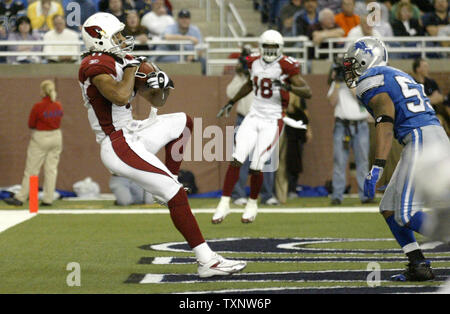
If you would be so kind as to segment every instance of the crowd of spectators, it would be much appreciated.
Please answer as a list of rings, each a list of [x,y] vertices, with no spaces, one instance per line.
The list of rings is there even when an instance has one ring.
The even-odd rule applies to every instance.
[[[261,11],[261,21],[268,24],[268,28],[275,28],[285,36],[306,36],[318,46],[324,47],[323,40],[327,38],[349,37],[371,34],[380,38],[398,36],[448,36],[450,32],[448,0],[383,0],[379,1],[369,0],[254,0],[254,8]],[[380,14],[375,24],[366,22],[371,19],[375,22],[371,2],[377,2]],[[408,53],[391,55],[395,58],[414,58],[418,56]],[[405,46],[417,46],[413,41],[408,43],[393,43],[394,47]],[[432,46],[445,45],[447,43],[435,42],[430,42],[426,45]],[[429,53],[427,57],[439,57],[442,55]],[[326,58],[326,54],[318,57]],[[310,54],[309,58],[315,57]]]
[[[88,17],[98,12],[107,12],[112,14],[125,24],[124,36],[134,36],[136,41],[135,50],[169,50],[180,49],[175,45],[167,45],[161,46],[148,44],[152,39],[159,40],[186,40],[191,41],[192,45],[185,45],[184,50],[193,51],[195,45],[203,41],[202,34],[196,26],[191,24],[190,12],[186,9],[180,8],[177,13],[177,18],[173,17],[173,8],[170,0],[1,0],[0,5],[0,40],[23,41],[76,41],[81,40],[81,25],[86,21]],[[43,51],[50,54],[44,58],[25,56],[0,57],[0,63],[22,63],[75,62],[80,51],[80,46],[44,45],[0,45],[0,51]],[[205,70],[204,60],[199,53],[194,56],[190,55],[183,58],[189,62],[202,62],[202,69],[204,74]],[[179,56],[169,56],[169,60],[164,60],[164,56],[160,56],[160,62],[179,62]],[[57,56],[58,52],[62,52],[63,56]],[[68,57],[67,54],[74,54]]]
[[[375,25],[366,22],[374,17],[369,10],[373,0],[253,0],[255,9],[260,10],[262,23],[267,23],[269,28],[275,28],[284,36],[306,36],[318,47],[327,48],[326,38],[355,37],[363,35],[373,35],[381,38],[396,36],[449,36],[450,32],[448,0],[383,0],[377,1],[380,12]],[[50,38],[54,40],[67,40],[72,34],[69,30],[75,31],[80,38],[80,27],[89,16],[100,11],[108,12],[114,15],[127,26],[125,32],[136,37],[138,50],[180,49],[175,45],[147,45],[148,39],[176,40],[185,39],[191,41],[192,45],[185,46],[185,51],[194,50],[195,45],[202,42],[202,34],[196,26],[191,24],[189,11],[180,7],[175,13],[169,0],[1,0],[0,5],[0,40],[39,40]],[[0,62],[45,62],[56,58],[0,57]],[[0,46],[0,50],[23,51],[32,50],[43,51],[43,46]],[[59,16],[65,19],[64,33],[55,32],[54,17]],[[195,55],[185,56],[184,61],[201,61],[204,74],[205,67],[201,52],[197,50]],[[20,17],[27,17],[30,23],[26,32],[20,32],[18,22]],[[418,54],[406,53],[391,54],[392,58],[415,58]],[[407,46],[417,46],[416,42],[389,42],[392,47]],[[445,42],[427,42],[427,46],[449,45]],[[179,56],[170,56],[168,62],[179,62]],[[427,57],[442,57],[440,53],[430,52]],[[315,58],[314,48],[310,48],[308,58]],[[63,62],[72,62],[73,58],[59,58],[55,57]],[[73,12],[79,7],[77,19],[73,19]],[[342,47],[345,43],[336,43],[335,46]],[[318,58],[326,58],[327,54],[321,54]],[[63,47],[58,51],[62,51],[70,47]]]

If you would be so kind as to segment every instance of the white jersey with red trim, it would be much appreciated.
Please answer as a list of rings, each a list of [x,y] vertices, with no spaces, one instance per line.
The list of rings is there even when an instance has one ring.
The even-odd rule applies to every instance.
[[[79,71],[79,81],[85,105],[88,109],[88,116],[91,127],[95,133],[98,144],[107,136],[113,132],[121,129],[133,120],[132,113],[130,102],[125,106],[119,106],[106,99],[92,83],[91,80],[94,76],[101,74],[108,74],[117,82],[121,81],[123,77],[123,68],[127,63],[125,59],[132,59],[132,56],[127,56],[123,59],[103,53],[97,52],[87,56],[82,60]]]
[[[263,118],[274,119],[281,119],[284,107],[285,109],[289,102],[289,92],[280,88],[274,84],[275,79],[284,82],[288,82],[291,77],[300,73],[300,66],[297,60],[290,57],[283,55],[276,60],[270,63],[266,63],[258,54],[247,57],[247,63],[253,85],[253,91],[254,95],[253,102],[249,113],[252,113]]]

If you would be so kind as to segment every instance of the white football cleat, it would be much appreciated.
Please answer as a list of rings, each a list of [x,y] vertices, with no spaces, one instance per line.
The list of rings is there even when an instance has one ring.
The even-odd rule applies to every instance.
[[[215,252],[211,260],[204,264],[199,263],[198,269],[198,273],[201,278],[205,278],[215,276],[219,276],[230,275],[234,273],[238,272],[242,270],[246,267],[247,263],[244,261],[227,260]]]
[[[234,204],[240,206],[245,206],[247,203],[247,198],[242,198],[244,197],[240,198],[239,198],[233,201]]]
[[[212,223],[214,224],[218,224],[222,222],[229,213],[230,211],[230,197],[222,196],[220,201],[212,218]]]
[[[242,223],[251,223],[255,220],[257,213],[258,208],[257,205],[257,200],[256,200],[249,198],[243,214],[241,220]]]

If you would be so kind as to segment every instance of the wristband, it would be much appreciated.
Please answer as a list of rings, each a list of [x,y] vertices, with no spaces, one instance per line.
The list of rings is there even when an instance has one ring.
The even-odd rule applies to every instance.
[[[386,164],[386,160],[382,159],[375,159],[374,164],[374,165],[379,167],[384,168]]]

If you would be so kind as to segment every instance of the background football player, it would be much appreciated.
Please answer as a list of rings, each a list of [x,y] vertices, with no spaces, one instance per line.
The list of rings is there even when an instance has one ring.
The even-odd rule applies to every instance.
[[[373,37],[364,37],[354,42],[348,49],[344,61],[346,83],[350,87],[356,87],[357,96],[370,113],[375,118],[376,140],[375,162],[366,178],[364,185],[364,194],[370,198],[374,197],[377,182],[382,174],[394,137],[404,146],[400,160],[386,189],[380,204],[380,210],[395,238],[409,259],[406,271],[401,274],[393,276],[392,280],[407,281],[423,281],[433,279],[434,275],[429,262],[425,258],[414,236],[414,232],[425,233],[427,216],[422,210],[423,206],[423,200],[420,194],[416,192],[414,174],[421,152],[429,150],[431,146],[436,145],[443,147],[449,147],[450,143],[448,138],[425,94],[423,85],[419,84],[409,75],[397,69],[387,66],[388,54],[383,42]]]
[[[84,54],[79,71],[79,80],[89,119],[92,128],[101,147],[101,160],[112,173],[132,180],[154,196],[167,203],[172,221],[194,252],[199,262],[198,271],[200,277],[208,277],[216,275],[225,275],[240,271],[246,266],[245,262],[227,260],[212,251],[205,241],[189,206],[186,193],[176,176],[180,168],[181,158],[174,158],[173,154],[182,154],[182,144],[175,146],[181,148],[177,152],[173,145],[187,139],[182,136],[184,128],[192,130],[193,124],[192,119],[184,113],[167,114],[158,116],[154,107],[148,119],[140,121],[132,119],[132,109],[130,103],[134,95],[135,76],[144,58],[135,58],[128,54],[133,49],[134,41],[132,37],[125,38],[121,33],[125,25],[110,13],[97,13],[88,18],[82,28],[82,36],[88,52]],[[146,83],[150,89],[154,90],[153,105],[161,106],[165,103],[170,88],[173,84],[167,74],[154,67],[157,71],[149,74]],[[162,162],[155,155],[164,146],[166,151],[166,162]]]
[[[260,54],[247,57],[247,65],[250,75],[248,80],[237,93],[220,111],[218,116],[228,115],[234,104],[251,92],[254,92],[253,104],[238,130],[236,136],[236,143],[233,158],[229,165],[224,182],[222,196],[215,213],[212,218],[212,223],[221,223],[229,212],[230,199],[233,188],[239,178],[240,168],[250,154],[250,196],[241,219],[242,223],[250,223],[254,221],[257,214],[257,200],[263,179],[263,166],[269,159],[274,148],[277,144],[283,125],[284,108],[288,105],[290,92],[305,98],[311,98],[311,90],[307,84],[300,75],[300,66],[296,60],[282,54],[284,42],[281,34],[274,30],[267,30],[261,36],[259,42]],[[285,122],[296,124],[290,119],[285,117]],[[303,127],[300,120],[300,124],[295,127]]]

